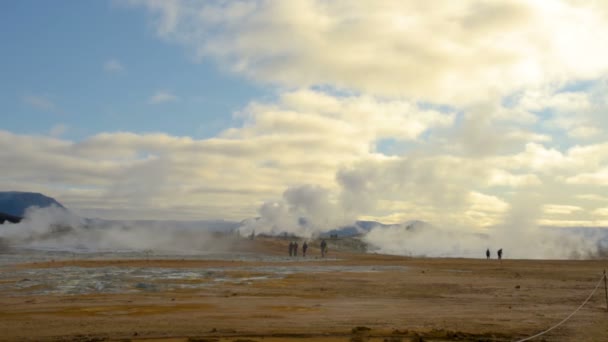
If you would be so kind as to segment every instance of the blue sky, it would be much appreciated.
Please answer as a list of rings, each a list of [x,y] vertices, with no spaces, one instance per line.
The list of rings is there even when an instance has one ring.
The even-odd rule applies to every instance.
[[[164,132],[174,135],[199,138],[212,136],[232,124],[232,113],[241,108],[253,97],[258,96],[263,92],[262,88],[220,70],[211,60],[195,62],[192,57],[174,45],[158,39],[145,13],[108,1],[26,1],[5,1],[0,4],[0,39],[3,43],[0,66],[0,100],[3,104],[4,119],[1,127],[21,134],[45,134],[58,124],[66,126],[62,137],[79,140],[99,132],[127,131],[134,132]],[[167,92],[177,97],[174,101],[152,104],[148,100],[158,92]],[[104,64],[117,62],[122,70],[105,70]]]

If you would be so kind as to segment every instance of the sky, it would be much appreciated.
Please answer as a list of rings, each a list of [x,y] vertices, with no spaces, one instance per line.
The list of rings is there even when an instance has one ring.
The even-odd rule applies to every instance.
[[[444,227],[477,231],[521,221],[512,219],[522,215],[535,225],[563,227],[608,227],[608,122],[606,94],[608,77],[608,5],[600,1],[569,0],[355,1],[189,1],[185,0],[57,1],[9,0],[0,3],[0,189],[41,192],[55,198],[81,216],[114,219],[240,220],[260,216],[279,223],[293,217],[306,217],[318,227],[328,228],[362,218],[390,223],[420,220]]]

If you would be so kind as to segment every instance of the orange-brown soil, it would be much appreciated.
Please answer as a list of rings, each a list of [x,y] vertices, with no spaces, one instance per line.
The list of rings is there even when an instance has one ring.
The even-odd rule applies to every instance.
[[[51,341],[255,341],[275,342],[280,341],[511,341],[531,335],[550,327],[568,315],[587,297],[608,266],[608,261],[577,261],[495,260],[409,258],[393,256],[343,252],[330,246],[330,258],[320,260],[317,249],[311,249],[308,260],[289,261],[163,260],[73,260],[5,266],[3,271],[74,267],[209,268],[222,269],[224,277],[235,279],[259,278],[254,281],[219,282],[207,279],[183,279],[184,283],[206,285],[163,291],[137,291],[122,293],[98,293],[67,295],[31,295],[6,285],[0,293],[0,340]],[[602,285],[586,306],[563,325],[538,339],[548,341],[608,341],[608,314]],[[243,248],[278,255],[286,254],[286,241],[271,239],[243,242]],[[315,266],[313,271],[285,274],[280,277],[264,278],[270,266],[292,267]],[[352,266],[371,266],[367,271],[358,271]],[[20,279],[4,279],[5,285]],[[158,278],[151,281],[161,283],[167,279]],[[349,271],[342,271],[336,266],[342,266]],[[385,266],[403,266],[389,269]],[[322,272],[327,267],[333,271]]]

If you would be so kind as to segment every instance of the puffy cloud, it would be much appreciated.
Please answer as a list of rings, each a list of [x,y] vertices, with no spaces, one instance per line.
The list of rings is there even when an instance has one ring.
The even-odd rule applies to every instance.
[[[274,198],[287,187],[300,184],[313,184],[330,189],[335,187],[335,173],[340,166],[375,152],[375,141],[388,135],[408,141],[414,141],[431,128],[451,124],[453,114],[423,109],[407,101],[396,100],[392,101],[363,96],[332,96],[319,92],[303,90],[285,93],[274,103],[253,102],[239,114],[243,119],[242,127],[230,129],[213,138],[198,140],[187,137],[176,137],[161,133],[139,134],[127,132],[101,133],[78,142],[49,137],[17,135],[9,132],[0,132],[1,157],[8,164],[3,173],[11,182],[37,184],[54,184],[66,189],[64,194],[85,211],[93,208],[110,209],[117,204],[125,208],[125,212],[141,213],[145,210],[155,216],[162,216],[175,209],[174,215],[184,214],[205,217],[214,211],[218,216],[239,219],[253,214],[261,200]],[[187,209],[200,206],[200,213]],[[385,116],[391,120],[387,123],[381,119]]]
[[[607,72],[608,64],[604,57],[608,51],[608,25],[597,3],[564,1],[531,2],[527,1],[465,1],[422,4],[418,1],[319,1],[315,0],[211,2],[132,0],[132,4],[146,7],[153,16],[157,33],[164,39],[182,44],[199,56],[214,58],[233,71],[263,82],[293,86],[324,85],[389,96],[407,96],[442,103],[468,103],[477,101],[481,93],[484,97],[505,95],[524,87],[566,82],[575,79],[590,79]]]
[[[81,141],[0,132],[0,155],[6,164],[1,185],[6,188],[20,188],[24,183],[36,190],[44,189],[83,213],[108,217],[221,218],[239,219],[265,213],[281,222],[276,229],[297,228],[293,217],[306,216],[320,228],[360,217],[376,218],[394,222],[415,218],[446,227],[473,227],[481,229],[500,224],[511,207],[513,193],[522,192],[541,194],[539,208],[544,204],[567,203],[582,209],[563,212],[537,210],[538,222],[563,225],[567,222],[598,222],[587,214],[595,208],[589,199],[597,189],[587,187],[592,177],[596,183],[605,183],[600,172],[608,166],[608,144],[600,143],[561,148],[550,138],[517,121],[506,129],[496,130],[506,119],[483,115],[486,107],[471,108],[463,113],[450,109],[439,109],[405,100],[353,94],[332,94],[326,91],[303,89],[280,93],[274,101],[253,101],[236,115],[243,125],[225,131],[212,138],[199,140],[160,133],[140,134],[127,132],[101,133]],[[403,143],[406,152],[389,156],[382,153],[379,144],[384,139],[394,139]],[[493,144],[497,147],[482,153],[471,153],[477,144]],[[486,117],[485,124],[466,126],[462,122]],[[487,110],[491,114],[505,106],[490,105]],[[318,208],[330,208],[336,215],[326,215]],[[468,135],[481,132],[476,141]],[[294,193],[284,189],[300,189]]]

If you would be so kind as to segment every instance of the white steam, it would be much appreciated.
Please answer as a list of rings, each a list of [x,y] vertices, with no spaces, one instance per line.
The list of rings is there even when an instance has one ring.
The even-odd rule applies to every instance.
[[[497,258],[496,251],[502,249],[504,258],[531,259],[576,259],[593,257],[598,255],[601,239],[607,236],[602,236],[599,231],[583,234],[572,231],[539,227],[536,223],[541,213],[541,206],[533,194],[522,194],[514,198],[511,208],[503,223],[477,232],[453,226],[449,228],[427,225],[419,229],[412,230],[403,225],[395,225],[387,227],[377,227],[372,230],[363,239],[377,251],[385,253],[404,255],[438,257],[463,257],[484,258],[486,249],[490,249],[493,258]]]
[[[447,220],[414,226],[410,224],[377,225],[361,237],[368,245],[370,251],[400,255],[438,257],[462,257],[485,258],[485,249],[490,249],[492,257],[496,259],[496,250],[503,249],[504,258],[531,259],[576,259],[597,257],[608,236],[599,230],[583,232],[573,230],[541,227],[537,224],[542,212],[542,200],[532,193],[522,193],[513,198],[501,223],[485,228],[474,228],[458,223],[451,223]],[[365,177],[361,176],[362,170],[349,170],[338,174],[342,188],[339,196],[333,196],[329,190],[320,187],[308,185],[289,188],[284,192],[282,200],[264,203],[259,209],[259,218],[247,220],[238,230],[241,235],[262,234],[274,235],[287,234],[308,238],[345,226],[355,227],[355,211],[365,212],[374,206],[378,196],[378,188],[387,193],[386,176],[381,182],[374,182],[369,170],[363,170]],[[450,189],[444,183],[429,188],[438,192],[452,190],[452,195],[429,195],[417,198],[427,202],[431,196],[440,198],[437,202],[454,207],[456,201],[463,201],[466,192],[464,188]],[[408,184],[393,177],[392,185],[419,193],[424,184]],[[437,182],[437,177],[429,173],[427,182]]]
[[[287,233],[309,238],[338,227],[350,224],[354,221],[353,215],[347,212],[341,202],[332,198],[330,191],[318,186],[305,185],[301,186],[288,188],[283,194],[283,200],[266,202],[258,209],[259,217],[255,219],[246,220],[238,230],[241,235],[261,234],[276,235]]]
[[[497,249],[502,248],[505,258],[554,259],[573,259],[597,257],[601,248],[607,249],[608,230],[593,230],[581,231],[539,227],[537,223],[542,207],[540,200],[532,194],[521,194],[512,200],[509,210],[502,223],[488,228],[475,230],[465,226],[421,222],[387,225],[377,225],[360,237],[367,244],[370,251],[400,255],[436,257],[463,257],[484,258],[486,249],[490,249],[495,259]],[[0,225],[0,241],[11,246],[72,251],[93,251],[148,250],[181,253],[224,252],[234,250],[235,240],[230,236],[214,234],[207,226],[178,226],[167,222],[145,223],[128,222],[92,221],[76,216],[62,208],[51,207],[30,209],[21,223]],[[286,233],[307,238],[313,237],[336,228],[354,225],[355,217],[352,212],[352,199],[344,201],[346,191],[334,197],[329,190],[316,186],[306,185],[285,190],[282,201],[264,203],[260,208],[258,218],[247,220],[238,228],[238,233],[245,236],[255,234],[279,235]]]
[[[221,237],[206,227],[195,227],[175,226],[170,223],[156,222],[143,223],[131,222],[93,221],[79,217],[62,208],[54,207],[46,208],[33,208],[27,211],[26,216],[20,223],[12,224],[6,223],[0,226],[0,239],[6,245],[30,248],[47,249],[66,251],[157,251],[177,253],[223,252],[230,249],[232,242],[230,237]]]
[[[383,253],[399,255],[437,257],[458,257],[485,258],[486,247],[491,250],[492,258],[496,258],[496,250],[503,249],[503,258],[522,259],[577,259],[598,256],[598,240],[602,237],[596,232],[591,236],[578,233],[541,228],[510,235],[504,234],[504,227],[497,227],[477,233],[450,230],[429,225],[421,229],[413,231],[407,230],[405,225],[394,225],[387,227],[376,227],[363,237],[364,241],[370,245],[372,251]]]

